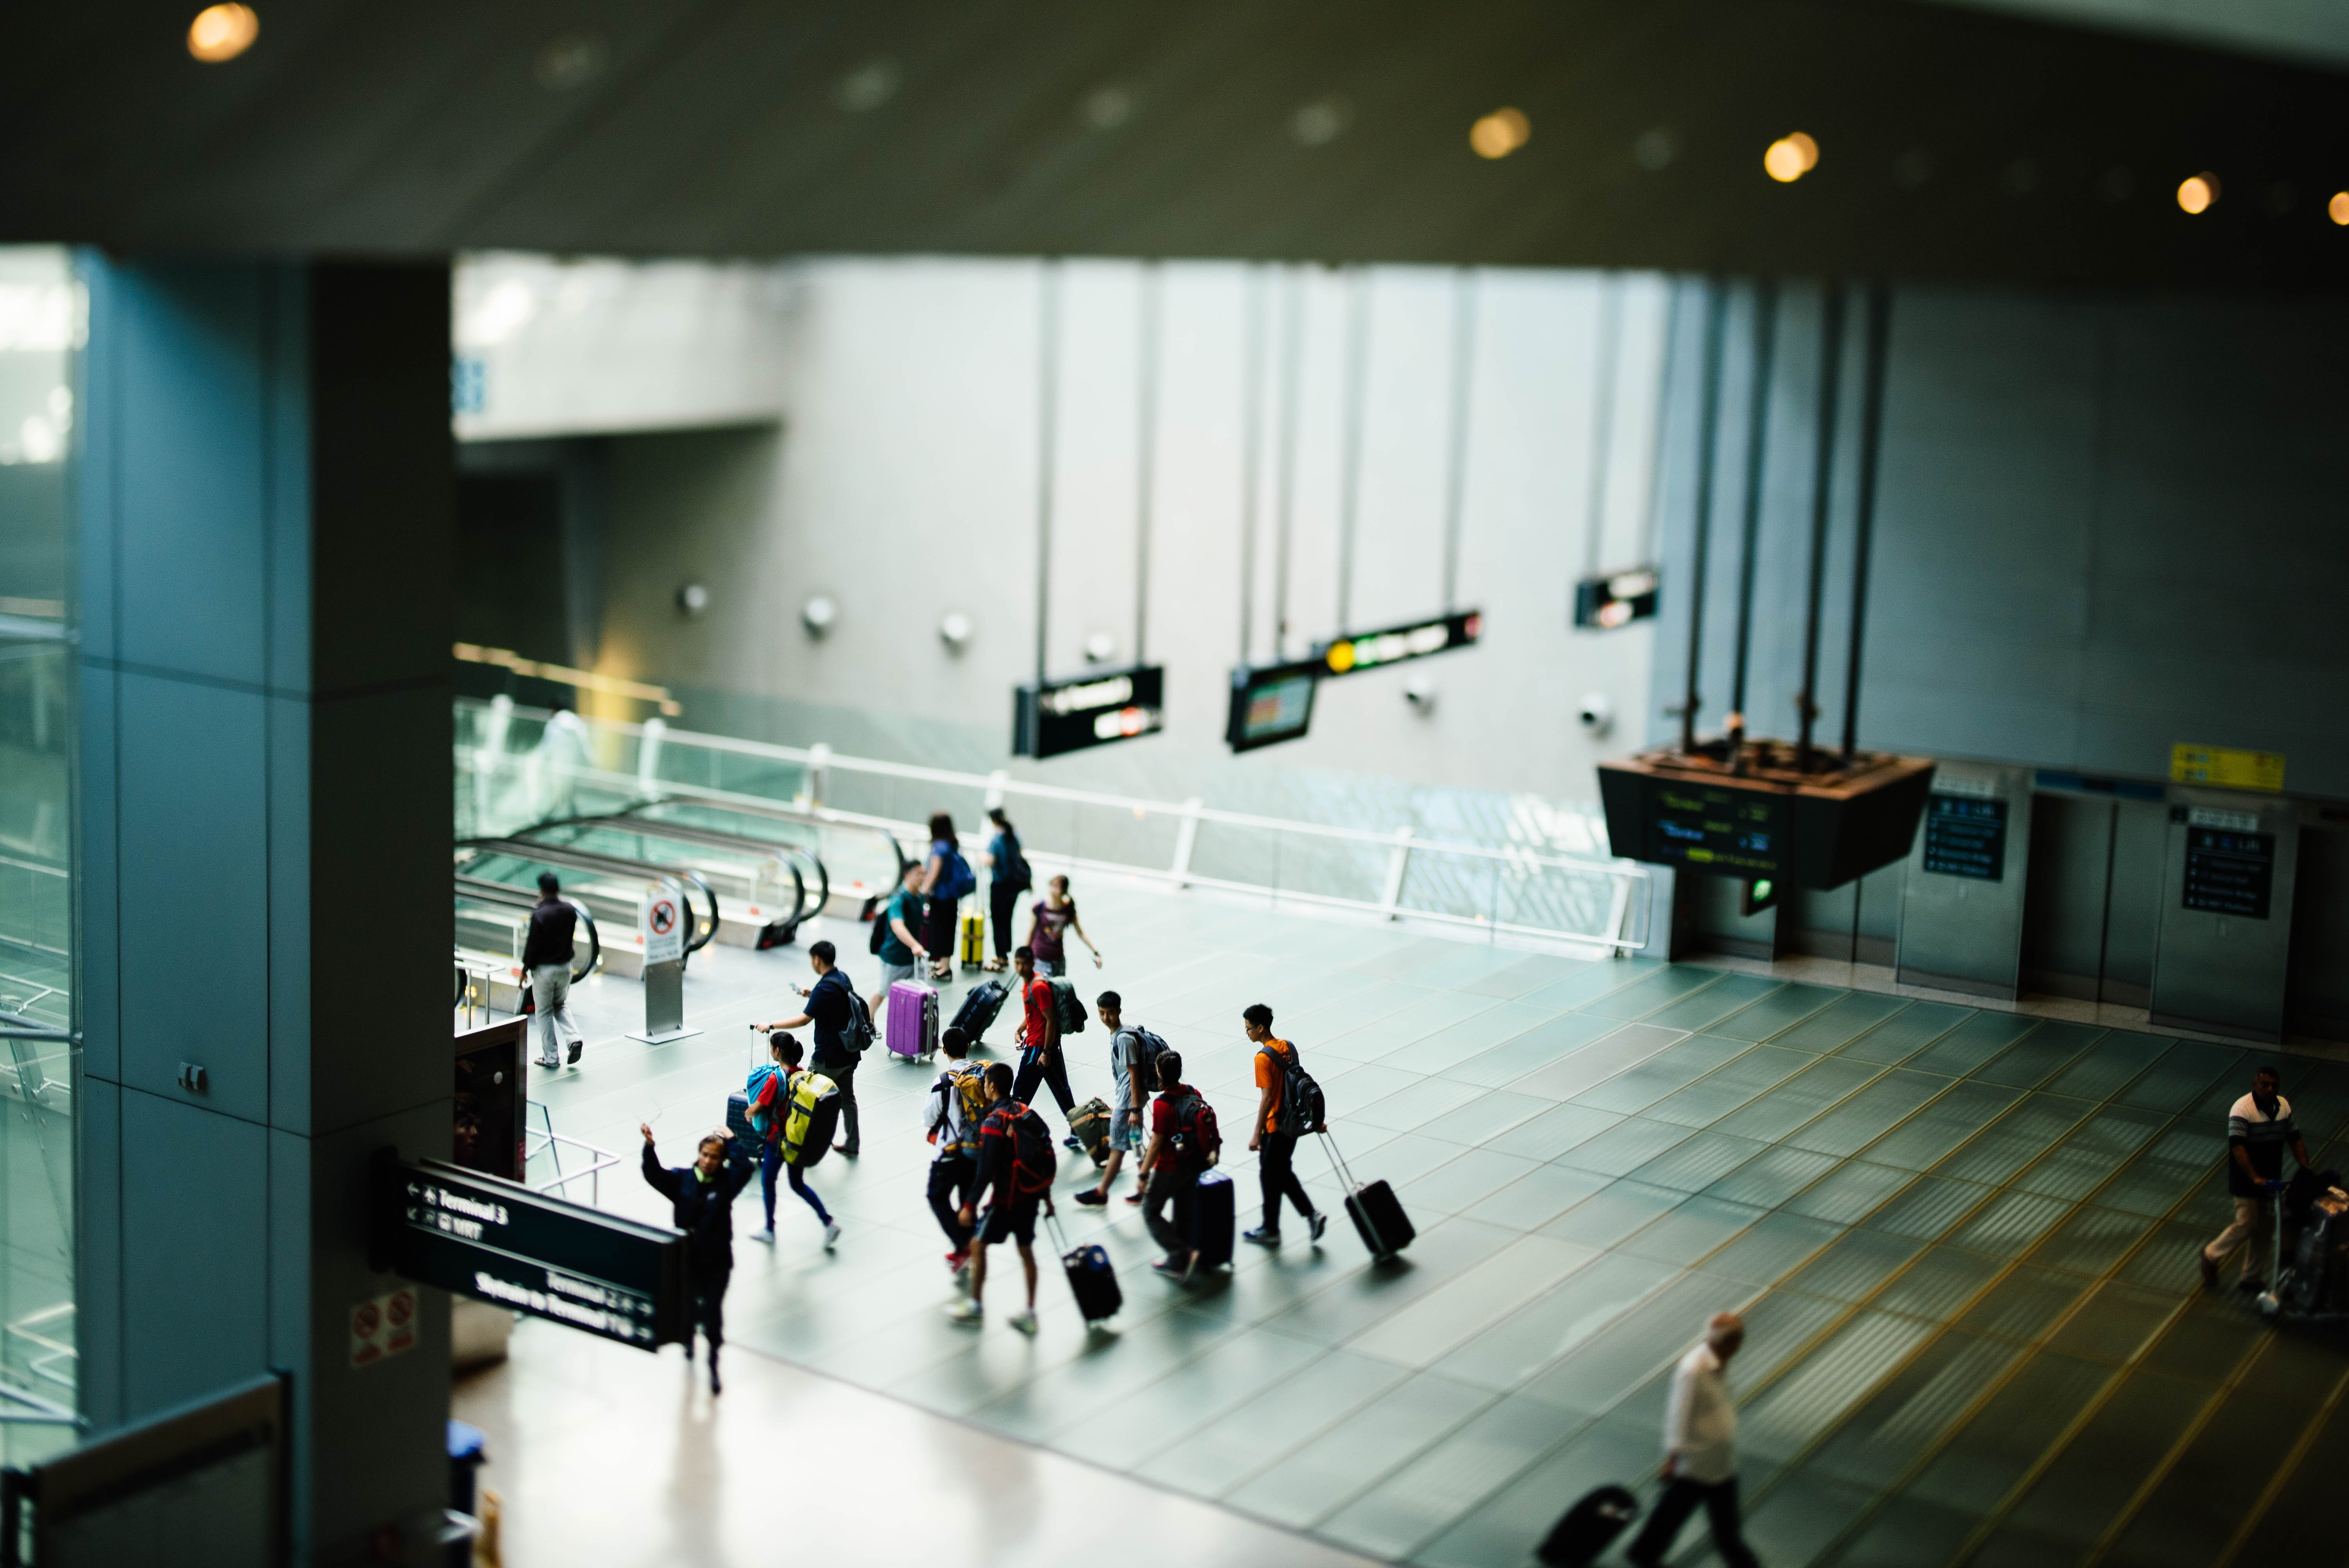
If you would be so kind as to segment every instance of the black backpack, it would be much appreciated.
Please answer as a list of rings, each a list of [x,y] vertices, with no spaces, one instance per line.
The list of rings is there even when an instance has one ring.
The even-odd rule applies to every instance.
[[[1043,1118],[1038,1111],[1017,1102],[1009,1102],[1008,1130],[1012,1139],[1013,1164],[1011,1181],[1014,1195],[1022,1199],[1043,1193],[1052,1186],[1057,1175],[1057,1152]]]
[[[993,869],[993,882],[1009,891],[1025,892],[1032,886],[1032,874],[1016,835],[1008,831],[1004,833],[1004,852],[997,861]]]
[[[850,1049],[860,1054],[870,1048],[876,1037],[876,1032],[870,1010],[864,998],[851,986],[847,990],[850,1016],[842,1032],[843,1044]]]
[[[1289,1136],[1317,1134],[1326,1130],[1326,1102],[1322,1090],[1314,1078],[1301,1067],[1301,1055],[1291,1042],[1281,1042],[1289,1046],[1286,1057],[1271,1051],[1269,1047],[1262,1047],[1263,1053],[1272,1055],[1282,1074],[1283,1089],[1278,1115],[1280,1133]]]
[[[1171,1048],[1165,1040],[1140,1026],[1127,1025],[1121,1031],[1131,1036],[1135,1043],[1127,1066],[1132,1081],[1138,1081],[1146,1095],[1159,1090],[1158,1065],[1164,1054]]]
[[[1086,1026],[1087,1009],[1076,992],[1072,982],[1063,978],[1053,978],[1049,981],[1060,1035],[1064,1037],[1082,1032]]]

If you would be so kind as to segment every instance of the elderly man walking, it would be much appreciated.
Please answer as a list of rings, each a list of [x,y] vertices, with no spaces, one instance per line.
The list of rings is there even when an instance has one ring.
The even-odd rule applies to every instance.
[[[1723,1374],[1743,1343],[1744,1326],[1738,1315],[1723,1312],[1710,1317],[1702,1341],[1681,1360],[1673,1378],[1665,1422],[1664,1491],[1627,1556],[1640,1568],[1656,1568],[1690,1515],[1702,1504],[1706,1511],[1716,1552],[1727,1568],[1756,1568],[1756,1560],[1743,1540],[1735,1470],[1735,1414]]]

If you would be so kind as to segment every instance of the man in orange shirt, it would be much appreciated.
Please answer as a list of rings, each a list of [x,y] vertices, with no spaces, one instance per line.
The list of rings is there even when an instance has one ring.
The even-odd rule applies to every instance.
[[[1264,1218],[1259,1229],[1246,1233],[1245,1240],[1272,1248],[1280,1245],[1280,1207],[1285,1195],[1309,1222],[1311,1241],[1318,1244],[1327,1228],[1327,1215],[1316,1210],[1293,1169],[1293,1155],[1299,1136],[1281,1123],[1284,1082],[1287,1070],[1297,1058],[1294,1046],[1271,1035],[1273,1014],[1268,1006],[1259,1002],[1246,1008],[1243,1016],[1246,1037],[1258,1047],[1255,1061],[1255,1079],[1259,1091],[1259,1103],[1247,1148],[1258,1153]]]

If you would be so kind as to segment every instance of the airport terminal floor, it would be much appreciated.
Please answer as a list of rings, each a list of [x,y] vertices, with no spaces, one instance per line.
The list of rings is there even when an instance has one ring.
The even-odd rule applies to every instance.
[[[1245,1227],[1255,1223],[1256,1179],[1241,1139],[1255,1091],[1239,1009],[1261,999],[1327,1089],[1335,1131],[1358,1176],[1393,1182],[1421,1233],[1398,1263],[1373,1265],[1340,1212],[1318,1247],[1293,1220],[1277,1254],[1243,1245],[1229,1277],[1183,1287],[1156,1277],[1138,1212],[1075,1205],[1091,1163],[1064,1158],[1057,1205],[1071,1243],[1100,1240],[1120,1269],[1124,1312],[1088,1333],[1047,1253],[1037,1335],[1008,1327],[1019,1271],[995,1264],[985,1327],[952,1324],[943,1241],[924,1203],[919,1104],[934,1071],[871,1053],[858,1075],[864,1151],[810,1172],[845,1233],[830,1253],[804,1206],[782,1193],[775,1243],[756,1243],[757,1187],[739,1205],[727,1392],[714,1401],[672,1347],[655,1357],[533,1323],[516,1332],[511,1362],[460,1382],[455,1413],[486,1429],[509,1563],[766,1563],[785,1541],[840,1561],[1520,1563],[1560,1510],[1593,1485],[1620,1480],[1651,1495],[1668,1373],[1712,1311],[1743,1310],[1751,1332],[1733,1368],[1749,1540],[1768,1565],[2313,1561],[2349,1427],[2349,1357],[2339,1341],[2268,1328],[2234,1279],[2200,1290],[2195,1252],[2230,1217],[2220,1170],[2227,1111],[2256,1060],[2275,1059],[2320,1167],[2348,1159],[2349,1066],[2122,1027],[1697,965],[1554,957],[1294,916],[1093,879],[1078,891],[1108,964],[1071,969],[1086,996],[1106,986],[1178,1049],[1223,1119]],[[794,1014],[804,947],[697,954],[687,982],[691,1037],[657,1047],[633,1041],[637,987],[604,976],[574,992],[591,1042],[581,1068],[532,1072],[556,1130],[623,1155],[600,1183],[603,1206],[657,1220],[666,1209],[633,1170],[643,1119],[680,1164],[754,1059],[748,1023]],[[1068,1044],[1078,1098],[1107,1093],[1106,1037],[1098,1023]],[[1335,1212],[1340,1189],[1317,1151],[1299,1150],[1307,1188]],[[861,989],[874,980],[856,927],[826,922]],[[1010,1008],[978,1055],[1009,1054]],[[1692,1524],[1674,1562],[1713,1556]]]

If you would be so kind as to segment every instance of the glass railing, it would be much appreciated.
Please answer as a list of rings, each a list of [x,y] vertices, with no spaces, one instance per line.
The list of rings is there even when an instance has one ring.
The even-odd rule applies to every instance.
[[[671,729],[658,718],[639,725],[523,707],[503,699],[460,699],[456,713],[456,812],[459,837],[512,833],[537,822],[667,798],[741,823],[764,820],[798,827],[830,869],[834,893],[884,891],[895,882],[898,855],[921,855],[931,814],[945,810],[971,835],[990,806],[1001,805],[1019,826],[1026,853],[1041,870],[1095,869],[1288,907],[1404,923],[1465,937],[1619,953],[1646,944],[1645,872],[1636,863],[1597,854],[1563,854],[1533,845],[1462,841],[1417,830],[1314,822],[1049,784],[1004,773],[977,774],[837,755],[823,745],[797,748]]]
[[[73,360],[83,332],[82,295],[66,253],[51,247],[0,247],[0,1462],[28,1463],[74,1441],[78,1377],[74,1331],[76,1021],[72,991],[74,913],[72,774],[75,672],[67,576],[67,482],[74,410]]]

